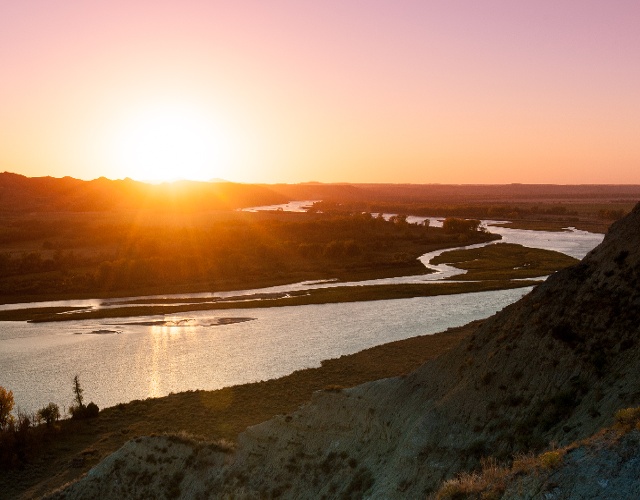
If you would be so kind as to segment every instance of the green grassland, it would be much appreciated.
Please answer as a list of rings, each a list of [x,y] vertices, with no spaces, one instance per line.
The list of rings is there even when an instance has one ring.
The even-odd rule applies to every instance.
[[[558,252],[541,249],[530,248],[515,244],[498,243],[475,249],[455,250],[445,252],[431,260],[431,264],[447,264],[468,271],[464,274],[450,278],[457,280],[508,280],[539,277],[544,276],[563,268],[578,263],[577,259]]]

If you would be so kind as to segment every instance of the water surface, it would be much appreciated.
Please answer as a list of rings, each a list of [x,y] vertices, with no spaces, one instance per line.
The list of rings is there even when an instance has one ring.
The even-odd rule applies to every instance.
[[[192,389],[217,389],[225,386],[280,377],[298,369],[319,366],[320,361],[345,355],[388,342],[436,332],[487,317],[523,296],[530,288],[395,300],[242,310],[202,311],[175,315],[52,323],[0,322],[0,385],[12,390],[17,405],[27,411],[34,411],[51,402],[67,407],[72,401],[71,385],[74,375],[79,374],[88,400],[96,402],[100,407]],[[561,232],[528,231],[497,226],[494,221],[484,221],[491,231],[503,235],[500,241],[559,251],[580,259],[602,240],[603,235],[573,230]],[[428,261],[443,250],[426,254],[419,260],[436,271],[432,274],[346,283],[331,281],[304,282],[252,290],[157,296],[159,304],[162,298],[221,298],[234,296],[295,291],[334,286],[435,282],[462,272],[447,265],[431,266]],[[123,298],[107,300],[95,299],[2,305],[0,309],[58,306],[112,307]],[[295,202],[284,209],[301,211],[311,202]],[[437,227],[443,219],[431,218],[429,223]],[[411,222],[423,222],[425,217],[412,217]]]
[[[63,324],[0,323],[0,384],[13,390],[16,404],[30,412],[52,401],[61,406],[72,402],[71,383],[74,375],[79,373],[87,399],[96,402],[100,407],[192,389],[215,389],[230,385],[279,377],[301,368],[319,366],[320,361],[353,353],[383,343],[436,332],[488,316],[524,295],[529,289],[521,289],[396,300],[257,309],[217,312],[203,311],[168,317],[159,316],[93,321],[75,321]],[[217,326],[139,326],[124,324],[140,321],[193,319],[204,325],[222,317],[253,317],[253,321]],[[120,334],[87,334],[100,329],[119,330]]]

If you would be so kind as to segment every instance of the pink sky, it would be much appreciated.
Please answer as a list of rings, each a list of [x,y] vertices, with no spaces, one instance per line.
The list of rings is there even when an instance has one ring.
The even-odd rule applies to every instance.
[[[263,1],[63,0],[0,0],[0,169],[29,175],[121,178],[150,176],[131,159],[116,155],[117,145],[138,117],[157,109],[191,109],[216,126],[206,129],[215,150],[199,167],[203,178],[219,177],[242,182],[343,182],[486,183],[640,183],[640,3],[636,1],[424,1],[277,0]],[[190,176],[188,166],[167,164],[163,175]]]

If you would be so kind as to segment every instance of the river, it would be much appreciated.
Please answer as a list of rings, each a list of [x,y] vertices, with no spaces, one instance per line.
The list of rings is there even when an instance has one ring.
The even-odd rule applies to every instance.
[[[93,401],[101,407],[193,389],[213,390],[226,386],[279,377],[299,369],[318,366],[322,360],[353,353],[376,345],[420,335],[433,333],[489,316],[525,295],[531,288],[395,300],[255,309],[192,312],[179,315],[52,323],[0,322],[0,385],[13,391],[16,405],[29,413],[53,401],[63,408],[72,402],[71,386],[74,375],[79,373],[87,401]],[[502,235],[503,241],[559,251],[580,259],[603,239],[601,235],[580,231],[548,232],[517,230],[492,225],[488,220],[492,231]],[[218,293],[181,295],[179,297],[209,297],[300,290],[337,285],[332,282],[308,282],[264,289]],[[411,283],[438,280],[460,271],[439,265],[433,274],[350,283],[355,286],[383,283]],[[82,305],[88,307],[109,307],[109,301],[96,300],[4,305],[0,309],[56,305]],[[191,319],[180,326],[152,326],[149,322],[178,321]],[[117,334],[88,334],[100,330],[119,331]],[[423,255],[425,265],[436,253]],[[251,320],[233,323],[238,318]]]

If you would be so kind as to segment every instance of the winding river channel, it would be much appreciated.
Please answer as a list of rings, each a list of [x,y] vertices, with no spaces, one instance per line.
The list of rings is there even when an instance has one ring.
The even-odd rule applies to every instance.
[[[72,402],[71,385],[74,374],[79,374],[87,398],[102,407],[138,399],[163,396],[173,392],[200,389],[212,390],[226,386],[279,377],[303,368],[319,366],[322,360],[338,357],[388,342],[433,333],[489,316],[528,293],[530,287],[508,290],[392,300],[269,308],[193,312],[177,315],[74,321],[55,323],[0,322],[0,385],[13,391],[16,405],[30,413],[52,401],[66,408]],[[503,235],[500,241],[559,251],[580,259],[602,240],[602,235],[572,229],[560,232],[525,231],[501,227],[494,221],[484,221],[492,232]],[[299,283],[264,289],[157,297],[162,298],[199,298],[278,293],[338,285],[327,281]],[[457,269],[446,266],[429,266],[429,260],[443,251],[424,254],[420,261],[436,270],[432,274],[349,283],[354,286],[385,283],[417,283],[440,280],[461,273]],[[0,310],[52,306],[112,307],[120,299],[101,299],[3,305]],[[421,222],[424,218],[411,217],[409,222]],[[301,207],[299,203],[284,208],[291,210]],[[429,219],[433,226],[442,222],[438,219]],[[89,334],[108,331],[114,334]]]

